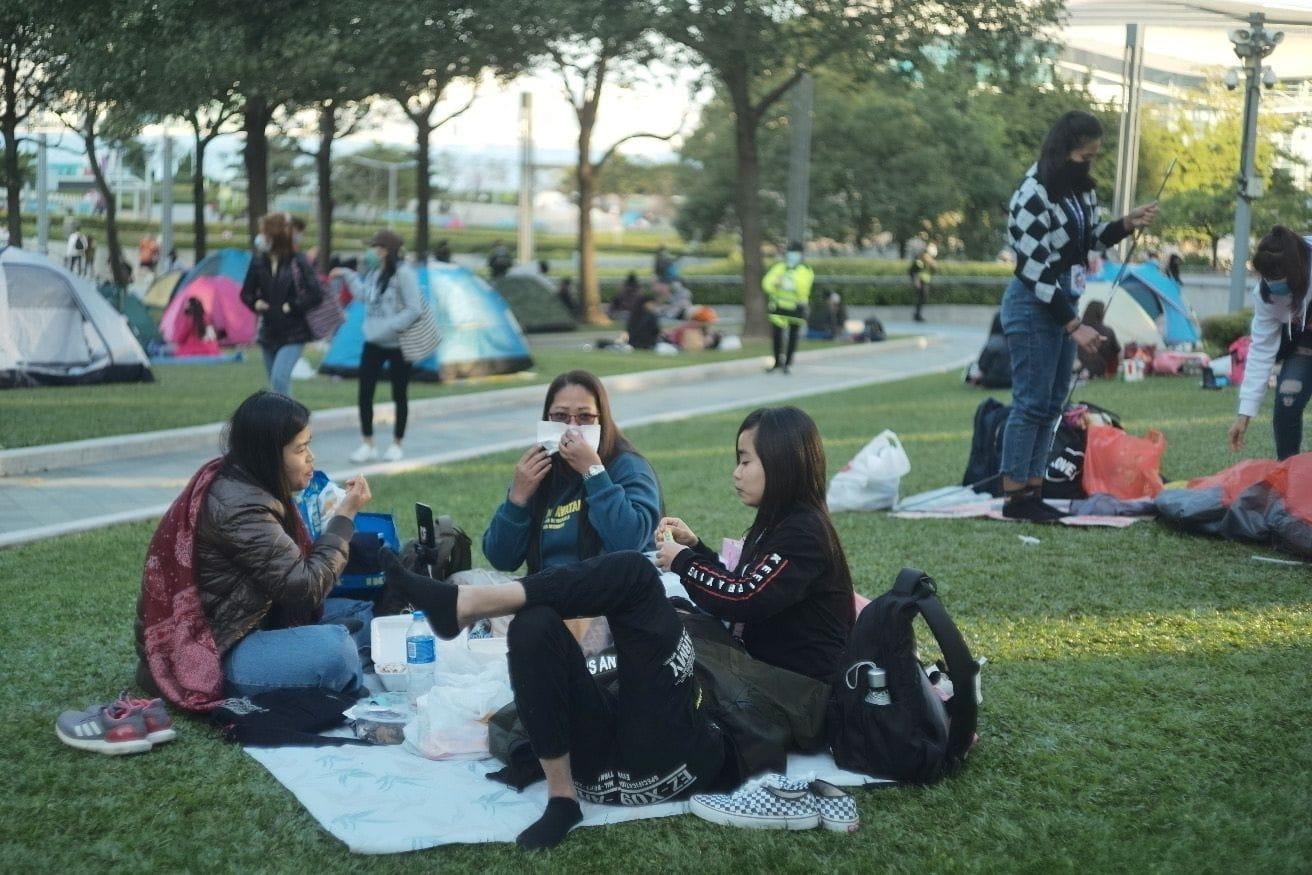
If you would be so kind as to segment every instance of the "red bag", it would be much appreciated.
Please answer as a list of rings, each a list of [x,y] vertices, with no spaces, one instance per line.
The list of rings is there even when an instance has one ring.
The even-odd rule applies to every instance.
[[[1130,500],[1155,497],[1164,487],[1160,471],[1160,462],[1166,447],[1166,440],[1160,431],[1151,428],[1144,438],[1136,437],[1114,427],[1094,425],[1088,429],[1083,472],[1083,484],[1086,494],[1107,493],[1119,499]]]

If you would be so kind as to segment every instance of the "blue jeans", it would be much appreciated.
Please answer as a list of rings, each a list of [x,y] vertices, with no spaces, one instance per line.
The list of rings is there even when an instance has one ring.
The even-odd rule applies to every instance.
[[[1304,412],[1312,393],[1312,354],[1295,353],[1289,355],[1285,360],[1277,380],[1277,391],[1273,413],[1273,426],[1277,459],[1283,460],[1299,453],[1301,448]]]
[[[1046,470],[1053,441],[1071,379],[1076,345],[1050,314],[1046,306],[1018,279],[1013,278],[1004,293],[1001,311],[1002,324],[1011,358],[1012,380],[1012,404],[1003,437],[1001,471],[1006,478],[1018,482],[1041,478]]]
[[[271,391],[291,397],[291,373],[302,352],[304,344],[297,343],[274,347],[260,344]]]
[[[282,688],[320,688],[339,693],[356,693],[364,689],[361,651],[368,650],[370,626],[373,616],[373,603],[348,599],[330,598],[325,600],[323,617],[319,624],[282,629],[254,631],[237,643],[224,657],[223,664],[227,692],[232,695],[245,696]],[[349,619],[361,620],[362,628],[353,635],[340,623]]]

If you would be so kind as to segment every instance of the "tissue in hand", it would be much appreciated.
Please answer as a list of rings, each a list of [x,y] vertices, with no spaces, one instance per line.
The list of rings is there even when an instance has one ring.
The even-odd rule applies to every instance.
[[[572,428],[578,430],[583,438],[595,452],[599,447],[601,432],[600,424],[573,426],[567,423],[558,423],[547,420],[537,422],[537,442],[550,454],[554,454],[558,451],[560,439]]]

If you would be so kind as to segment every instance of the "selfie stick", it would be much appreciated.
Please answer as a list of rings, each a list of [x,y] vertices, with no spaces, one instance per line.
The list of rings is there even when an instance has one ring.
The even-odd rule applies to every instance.
[[[1110,311],[1110,306],[1120,288],[1138,245],[1143,227],[1134,230],[1131,239],[1131,245],[1112,284],[1110,292],[1104,305],[1106,311]],[[1166,171],[1162,181],[1153,200],[1154,204],[1159,202],[1165,187],[1177,164],[1179,158],[1173,157]],[[1063,412],[1070,403],[1076,388],[1077,380],[1071,378],[1069,391],[1063,404]]]

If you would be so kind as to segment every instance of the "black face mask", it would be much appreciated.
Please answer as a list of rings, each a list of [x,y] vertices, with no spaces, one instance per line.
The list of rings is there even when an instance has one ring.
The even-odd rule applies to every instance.
[[[1068,192],[1081,193],[1095,189],[1095,182],[1091,175],[1091,162],[1077,162],[1068,160],[1063,163],[1060,175],[1063,186]]]

